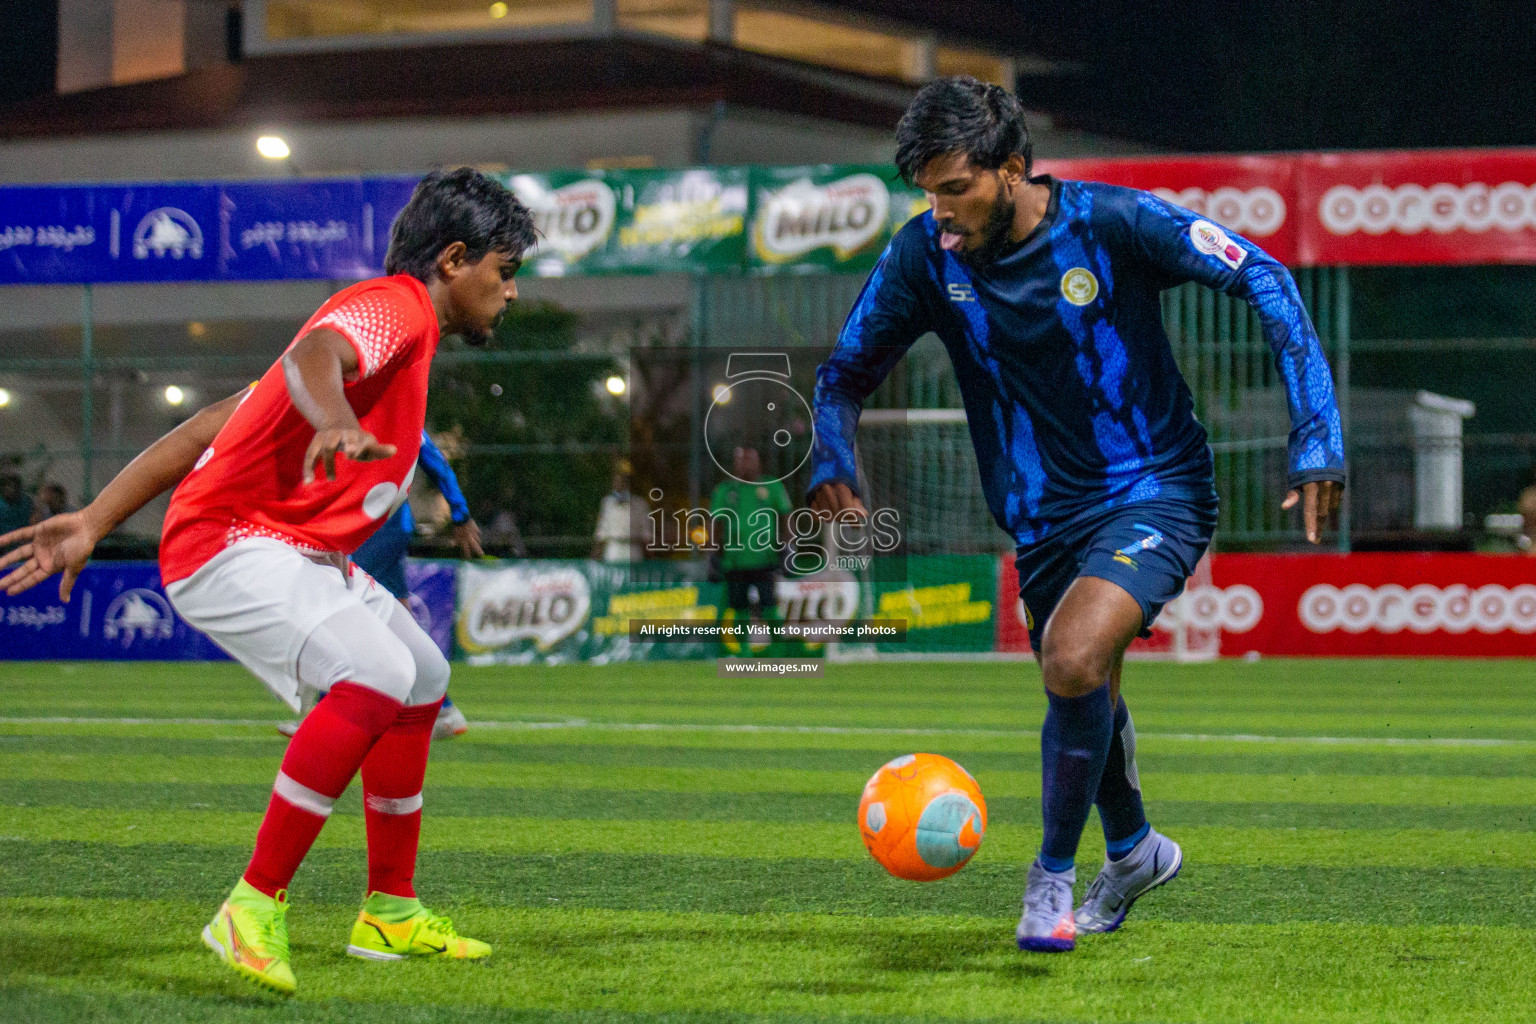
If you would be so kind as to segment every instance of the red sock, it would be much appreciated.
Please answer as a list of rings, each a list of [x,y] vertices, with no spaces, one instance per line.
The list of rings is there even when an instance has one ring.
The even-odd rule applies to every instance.
[[[406,707],[374,746],[362,763],[369,872],[368,890],[403,897],[414,897],[413,879],[418,850],[422,802],[421,795],[433,728],[441,705],[441,701],[429,704]]]
[[[243,878],[256,889],[272,896],[289,885],[298,866],[311,847],[338,797],[342,794],[370,750],[400,713],[401,704],[377,691],[354,683],[336,683],[304,720],[288,746],[264,820],[258,832],[255,851]]]

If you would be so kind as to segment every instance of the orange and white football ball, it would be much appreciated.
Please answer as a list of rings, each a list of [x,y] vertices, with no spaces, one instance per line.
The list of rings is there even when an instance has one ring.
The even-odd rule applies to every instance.
[[[914,881],[933,881],[958,872],[976,852],[986,831],[987,814],[985,802],[975,779],[955,761],[936,754],[918,753],[901,756],[882,766],[865,786],[858,810],[858,822],[863,840],[873,857],[893,876]]]

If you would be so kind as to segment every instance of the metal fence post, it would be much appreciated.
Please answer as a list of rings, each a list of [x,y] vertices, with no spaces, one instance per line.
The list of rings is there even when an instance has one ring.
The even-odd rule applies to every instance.
[[[1336,389],[1345,449],[1349,453],[1351,407],[1350,394],[1350,315],[1351,297],[1348,267],[1341,266],[1334,268],[1335,281],[1334,296],[1335,305],[1334,324],[1336,343]],[[1339,509],[1338,533],[1338,549],[1342,554],[1351,551],[1351,501],[1348,489]]]
[[[87,283],[83,286],[82,305],[82,381],[83,385],[82,404],[81,447],[82,470],[81,501],[82,506],[93,500],[94,413],[93,396],[94,374],[95,368],[93,326],[93,292],[91,284]]]
[[[691,351],[691,371],[692,385],[689,452],[689,509],[700,508],[702,493],[703,418],[705,410],[703,372],[704,365],[703,350],[707,342],[709,278],[701,274],[694,276]]]

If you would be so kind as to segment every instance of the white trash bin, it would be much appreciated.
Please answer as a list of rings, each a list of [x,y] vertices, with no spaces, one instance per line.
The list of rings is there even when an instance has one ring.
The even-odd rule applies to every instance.
[[[1409,411],[1414,433],[1415,472],[1415,529],[1454,529],[1462,527],[1463,503],[1463,421],[1475,415],[1475,403],[1419,390]]]

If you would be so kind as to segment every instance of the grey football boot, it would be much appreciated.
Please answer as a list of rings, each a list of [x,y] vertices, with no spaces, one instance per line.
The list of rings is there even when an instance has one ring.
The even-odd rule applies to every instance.
[[[1107,933],[1118,929],[1137,899],[1178,875],[1182,865],[1182,851],[1177,843],[1153,829],[1120,861],[1107,861],[1087,891],[1083,904],[1076,910],[1075,921],[1078,931],[1085,933]]]
[[[1022,950],[1038,952],[1063,952],[1075,949],[1076,926],[1072,909],[1075,868],[1061,873],[1047,871],[1036,859],[1029,868],[1026,890],[1023,897],[1023,914],[1016,931],[1017,946]]]

